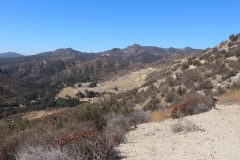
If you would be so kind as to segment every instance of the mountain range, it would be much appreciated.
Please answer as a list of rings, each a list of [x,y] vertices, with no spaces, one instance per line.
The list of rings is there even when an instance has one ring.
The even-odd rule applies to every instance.
[[[37,81],[54,81],[59,80],[59,76],[62,79],[66,79],[86,76],[95,77],[95,78],[100,75],[103,74],[124,69],[131,64],[142,63],[150,63],[167,57],[188,54],[193,52],[200,51],[198,49],[186,48],[182,49],[170,48],[163,48],[146,46],[146,47],[135,44],[124,49],[120,49],[116,48],[103,52],[97,53],[88,53],[77,51],[71,48],[59,49],[50,52],[46,52],[40,53],[36,55],[13,58],[4,59],[0,59],[0,67],[4,69],[8,74],[16,78],[20,78],[24,80]]]
[[[182,49],[172,48],[174,47],[167,48],[163,48],[152,46],[142,46],[138,44],[134,44],[131,46],[129,46],[123,49],[115,48],[98,54],[101,56],[107,57],[111,57],[110,58],[125,60],[129,62],[130,63],[142,62],[143,63],[148,63],[172,56],[177,56],[186,54],[198,51],[200,51],[199,49],[195,49],[188,47]]]
[[[0,53],[0,58],[12,58],[19,57],[23,57],[24,55],[18,53],[12,52],[6,52],[4,53]]]
[[[69,48],[63,48],[52,51],[40,53],[36,55],[26,56],[22,56],[11,58],[4,58],[0,59],[0,72],[1,88],[0,95],[2,102],[8,102],[0,104],[0,106],[11,106],[11,102],[15,104],[14,100],[24,89],[21,82],[32,83],[47,83],[51,82],[58,83],[80,82],[88,80],[110,77],[110,75],[115,73],[126,72],[130,69],[135,69],[139,64],[143,65],[169,57],[178,56],[189,54],[201,50],[189,48],[180,49],[174,48],[162,48],[150,46],[142,46],[135,44],[122,49],[116,48],[98,53],[90,53],[82,52]],[[7,53],[8,57],[14,53]]]

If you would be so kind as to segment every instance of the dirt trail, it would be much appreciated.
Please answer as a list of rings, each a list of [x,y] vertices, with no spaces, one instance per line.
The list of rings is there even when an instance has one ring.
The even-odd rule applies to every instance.
[[[139,125],[137,129],[127,134],[127,141],[125,144],[121,144],[118,148],[124,158],[122,159],[131,160],[145,160],[143,159],[152,160],[177,160],[175,159],[184,160],[211,160],[215,159],[220,160],[240,160],[240,106],[236,104],[232,105],[218,105],[217,108],[205,113],[184,117],[188,120],[203,129],[198,131],[173,133],[171,129],[173,125],[180,121],[176,119],[169,119],[159,123],[152,123],[154,122]]]
[[[36,119],[42,118],[56,113],[66,110],[66,108],[61,108],[63,109],[59,109],[50,111],[42,110],[44,111],[34,111],[26,113],[22,118],[22,119],[26,119],[30,121]]]

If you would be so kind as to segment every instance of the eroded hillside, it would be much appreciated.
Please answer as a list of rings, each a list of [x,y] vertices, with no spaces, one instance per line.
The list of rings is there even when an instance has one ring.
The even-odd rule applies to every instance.
[[[63,157],[67,159],[100,159],[136,158],[143,153],[140,158],[149,155],[153,159],[165,152],[165,158],[174,158],[188,155],[191,159],[197,152],[200,146],[205,146],[205,150],[201,151],[200,158],[218,158],[222,156],[234,158],[238,153],[232,144],[240,142],[235,138],[239,129],[237,116],[239,111],[239,105],[235,105],[239,99],[240,82],[239,78],[240,62],[240,35],[230,35],[230,39],[213,48],[182,55],[163,58],[151,63],[129,61],[129,57],[136,52],[140,55],[146,48],[136,45],[124,50],[114,49],[117,53],[93,57],[85,62],[81,62],[52,75],[51,78],[59,74],[59,80],[68,75],[79,76],[82,64],[87,68],[85,73],[91,73],[105,76],[106,65],[110,72],[106,77],[85,77],[84,82],[76,79],[66,81],[43,83],[23,83],[29,89],[21,94],[28,99],[21,99],[30,105],[17,110],[22,113],[8,116],[4,110],[3,118],[0,122],[0,137],[3,141],[0,145],[0,159],[36,159],[39,155],[47,159],[58,159]],[[119,146],[121,152],[115,147],[126,141],[125,133],[130,135],[127,140],[137,142]],[[4,74],[12,77],[17,68],[10,70],[1,69]],[[88,104],[80,101],[85,98],[99,98],[99,100]],[[231,106],[223,106],[215,105],[223,100],[227,103],[235,104]],[[171,119],[161,123],[147,124],[137,125],[151,121],[160,122],[166,119]],[[54,67],[55,63],[62,67],[62,60],[52,61]],[[165,148],[161,150],[155,145],[156,141],[160,146],[166,143]],[[121,60],[116,59],[122,51],[126,51]],[[215,137],[225,141],[227,145],[223,145]],[[123,62],[127,64],[126,68],[120,68]],[[34,112],[24,113],[28,110],[33,108]],[[186,143],[187,151],[181,147]],[[108,98],[100,98],[108,93]],[[220,125],[225,129],[220,132]],[[141,143],[144,139],[148,144]],[[230,139],[225,138],[228,133]],[[228,149],[228,153],[221,150]],[[137,147],[143,147],[143,151]],[[59,111],[58,107],[64,108]],[[35,110],[45,110],[44,112]],[[149,125],[150,129],[146,129]]]

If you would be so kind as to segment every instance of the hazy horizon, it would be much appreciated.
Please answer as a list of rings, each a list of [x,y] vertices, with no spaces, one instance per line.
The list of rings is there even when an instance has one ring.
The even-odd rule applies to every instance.
[[[16,52],[9,51],[7,52],[1,52],[0,54],[13,53],[21,54],[22,55],[27,56],[34,55],[46,52],[50,52],[60,49],[66,49],[71,48],[71,49],[85,53],[99,53],[109,50],[116,48],[121,49],[127,48],[128,47],[134,45],[134,44],[130,45],[129,45],[123,48],[120,48],[116,47],[108,49],[103,51],[95,52],[86,52],[72,48],[73,47],[60,48],[62,47],[58,48],[57,48],[53,50],[49,51],[45,51],[33,54],[31,54],[27,55]],[[137,44],[143,47],[157,47],[162,48],[164,47],[156,46],[144,46],[140,44]],[[180,48],[175,48],[177,49],[183,49],[191,46],[185,46],[187,47]],[[176,47],[167,47],[170,48],[174,48]],[[195,49],[200,49],[198,48],[192,48]]]

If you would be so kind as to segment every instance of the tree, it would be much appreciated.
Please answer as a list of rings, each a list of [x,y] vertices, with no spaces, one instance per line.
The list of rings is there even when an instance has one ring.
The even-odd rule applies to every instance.
[[[99,92],[89,91],[90,90],[85,90],[86,94],[86,97],[89,98],[97,97],[99,94]]]
[[[81,92],[80,91],[75,95],[80,98],[85,98],[85,95]]]
[[[95,81],[94,81],[90,83],[89,86],[90,87],[92,88],[97,86],[97,82]]]

